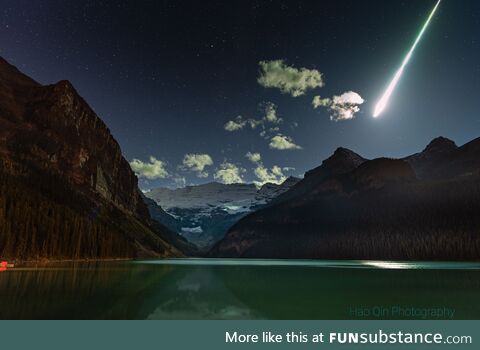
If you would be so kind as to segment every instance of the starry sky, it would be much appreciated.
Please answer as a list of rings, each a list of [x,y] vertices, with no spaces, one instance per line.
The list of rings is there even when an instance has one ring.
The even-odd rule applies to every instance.
[[[279,182],[289,175],[300,176],[306,171],[317,166],[339,146],[347,147],[368,158],[383,156],[400,157],[422,150],[434,136],[446,136],[461,144],[480,136],[480,38],[480,2],[476,0],[443,0],[382,116],[377,119],[372,118],[373,109],[435,4],[435,0],[381,1],[377,0],[293,1],[126,1],[2,0],[0,10],[0,55],[44,85],[68,78],[109,127],[140,178],[140,186],[144,189],[160,186],[172,187],[210,182]]]

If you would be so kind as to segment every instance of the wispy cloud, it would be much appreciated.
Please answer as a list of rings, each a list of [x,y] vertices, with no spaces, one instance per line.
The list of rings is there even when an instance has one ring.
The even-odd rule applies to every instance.
[[[185,154],[184,158],[182,163],[184,168],[191,171],[196,172],[197,176],[203,178],[208,177],[208,172],[204,170],[208,166],[213,166],[213,161],[210,155],[206,154]]]
[[[166,168],[166,163],[150,155],[149,162],[144,162],[138,159],[134,159],[129,163],[132,169],[139,177],[144,178],[151,180],[162,179],[166,178],[169,174]]]
[[[270,149],[283,150],[298,150],[303,148],[295,143],[291,137],[279,134],[271,138],[269,145]]]
[[[244,183],[243,175],[247,170],[234,164],[224,161],[216,171],[213,178],[225,184]]]
[[[364,104],[364,99],[357,93],[352,91],[348,91],[339,96],[335,96],[332,98],[322,98],[319,96],[315,96],[312,102],[313,108],[325,107],[329,110],[330,114],[330,119],[334,121],[350,120],[356,117],[354,115],[360,111],[360,105]]]
[[[315,69],[297,68],[287,65],[284,60],[274,60],[270,61],[262,61],[258,63],[261,69],[260,75],[257,80],[260,85],[266,88],[277,88],[283,93],[289,94],[294,97],[297,97],[305,94],[309,90],[324,86],[324,82],[322,73]]]
[[[277,105],[271,102],[265,102],[260,104],[262,111],[264,115],[260,118],[257,119],[253,118],[248,118],[246,119],[241,116],[237,116],[235,119],[231,120],[224,124],[224,130],[232,132],[241,130],[247,127],[254,129],[260,126],[265,129],[265,124],[271,123],[272,124],[279,124],[283,122],[283,119],[279,117],[277,112],[278,108]]]

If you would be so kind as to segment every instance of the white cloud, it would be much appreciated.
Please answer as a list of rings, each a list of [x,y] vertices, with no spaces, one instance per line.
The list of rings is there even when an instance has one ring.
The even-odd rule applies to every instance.
[[[334,121],[349,120],[355,118],[355,114],[360,111],[360,105],[364,104],[364,99],[357,93],[352,91],[348,91],[338,96],[334,96],[332,99],[328,98],[323,99],[319,96],[315,96],[312,102],[314,108],[327,107],[330,113],[330,119]]]
[[[243,168],[239,167],[234,164],[224,161],[217,170],[214,175],[214,179],[215,179],[225,184],[243,183],[243,174],[247,171]]]
[[[247,126],[248,126],[252,129],[254,129],[258,126],[262,124],[263,124],[263,120],[258,120],[250,118],[251,119],[245,119],[244,120],[242,116],[238,116],[233,120],[228,121],[224,126],[224,129],[231,132],[241,130]]]
[[[169,175],[166,169],[166,163],[160,160],[158,160],[154,157],[150,155],[149,162],[144,162],[138,159],[133,159],[130,163],[132,170],[140,177],[145,178],[150,180],[163,179]]]
[[[249,152],[245,155],[248,160],[249,160],[253,163],[259,163],[261,160],[261,154],[257,152],[254,153],[250,152]]]
[[[238,116],[235,120],[231,120],[227,122],[224,126],[224,129],[231,132],[240,130],[244,128],[246,126],[247,122],[248,121],[243,120],[241,116]]]
[[[290,150],[303,149],[300,146],[295,144],[292,138],[289,138],[291,137],[279,134],[275,136],[270,140],[269,146],[271,149],[284,150]]]
[[[186,154],[183,160],[183,164],[184,168],[197,173],[197,176],[203,178],[208,177],[208,172],[205,171],[205,167],[213,165],[213,161],[209,154]]]
[[[266,168],[263,164],[259,164],[254,170],[254,174],[258,179],[258,181],[254,181],[254,184],[259,187],[267,183],[281,184],[285,181],[287,177],[283,173],[282,167],[275,165],[270,169]]]
[[[278,177],[284,177],[282,170],[282,168],[279,168],[281,167],[275,165],[275,166],[272,167],[272,174]],[[285,180],[285,179],[286,178],[282,179]]]
[[[265,117],[264,115],[263,121],[272,123],[277,124],[281,123],[283,120],[277,116],[277,105],[271,102],[266,102],[264,105]]]
[[[314,69],[301,68],[299,69],[288,65],[282,60],[274,60],[272,61],[263,61],[259,62],[261,70],[260,76],[256,81],[262,86],[268,88],[278,88],[281,92],[290,94],[291,96],[296,97],[303,95],[309,90],[324,86],[324,83],[322,73]]]

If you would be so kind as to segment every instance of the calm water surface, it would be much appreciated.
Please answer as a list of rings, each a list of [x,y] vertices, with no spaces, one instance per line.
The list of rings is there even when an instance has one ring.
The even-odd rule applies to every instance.
[[[480,319],[480,263],[417,263],[350,261],[302,261],[280,260],[182,259],[176,260],[87,263],[52,263],[45,265],[16,267],[0,273],[0,319],[379,319],[436,319]]]

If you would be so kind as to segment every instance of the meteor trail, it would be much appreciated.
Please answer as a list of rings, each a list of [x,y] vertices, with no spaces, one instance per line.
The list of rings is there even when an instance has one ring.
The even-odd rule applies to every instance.
[[[385,92],[377,104],[374,112],[373,117],[376,118],[382,113],[386,106],[400,78],[403,73],[405,67],[408,63],[417,45],[421,39],[428,26],[436,11],[441,1],[442,0],[438,0],[438,1],[433,9],[419,34],[410,50],[404,59],[401,66],[397,71],[394,77],[388,86]]]

